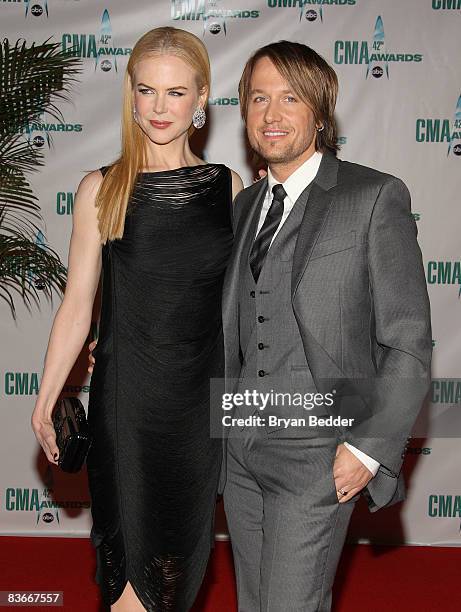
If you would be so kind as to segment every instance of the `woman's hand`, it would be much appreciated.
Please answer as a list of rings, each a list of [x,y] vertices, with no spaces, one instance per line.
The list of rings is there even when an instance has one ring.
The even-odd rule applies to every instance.
[[[89,364],[88,368],[88,372],[91,373],[93,372],[93,368],[95,363],[95,359],[92,353],[96,346],[98,341],[95,339],[88,345],[89,353],[88,360]]]
[[[267,176],[267,170],[263,169],[260,169],[258,172],[258,177],[255,177],[254,182],[255,183],[259,181]]]
[[[44,451],[48,461],[58,466],[59,450],[56,443],[56,435],[51,417],[46,415],[41,407],[36,404],[31,419],[32,428],[37,439]]]

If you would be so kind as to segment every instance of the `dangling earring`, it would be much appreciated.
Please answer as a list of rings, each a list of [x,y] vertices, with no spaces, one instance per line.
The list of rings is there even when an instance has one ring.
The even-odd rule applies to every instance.
[[[317,128],[317,131],[320,132],[324,130],[325,126],[323,124],[322,126]]]
[[[133,108],[133,119],[137,124],[137,113],[136,108]]]
[[[193,114],[192,118],[192,122],[195,128],[198,129],[202,128],[205,124],[206,120],[206,114],[205,112],[202,108],[198,107]]]

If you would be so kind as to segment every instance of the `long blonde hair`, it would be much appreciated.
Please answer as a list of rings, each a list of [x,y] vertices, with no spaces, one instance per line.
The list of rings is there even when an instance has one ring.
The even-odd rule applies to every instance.
[[[197,75],[199,91],[205,87],[210,91],[211,74],[208,53],[201,40],[191,33],[181,29],[170,27],[158,27],[143,35],[134,46],[127,66],[124,79],[121,127],[121,155],[110,167],[106,173],[97,194],[95,204],[98,209],[98,221],[102,245],[108,240],[122,238],[127,208],[138,174],[146,164],[146,137],[134,120],[132,93],[135,66],[140,60],[153,55],[166,54],[179,57],[194,69]],[[194,131],[192,125],[189,134]]]

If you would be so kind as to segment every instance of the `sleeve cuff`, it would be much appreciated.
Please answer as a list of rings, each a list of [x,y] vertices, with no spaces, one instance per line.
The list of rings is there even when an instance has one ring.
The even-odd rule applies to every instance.
[[[344,446],[346,446],[365,466],[373,475],[373,478],[376,474],[380,466],[380,463],[347,442],[344,442]]]

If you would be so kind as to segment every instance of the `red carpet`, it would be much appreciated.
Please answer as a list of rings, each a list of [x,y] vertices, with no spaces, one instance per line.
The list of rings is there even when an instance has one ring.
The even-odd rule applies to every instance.
[[[335,585],[334,612],[429,612],[458,612],[461,608],[459,598],[461,578],[461,551],[456,548],[404,547],[374,547],[361,545],[345,547]],[[0,590],[59,590],[64,592],[64,610],[71,612],[103,612],[97,586],[93,581],[95,566],[94,554],[89,540],[80,538],[10,537],[3,536],[0,541]],[[236,612],[236,602],[230,544],[218,541],[210,563],[209,571],[193,612]],[[43,607],[26,607],[27,610],[43,610]]]

